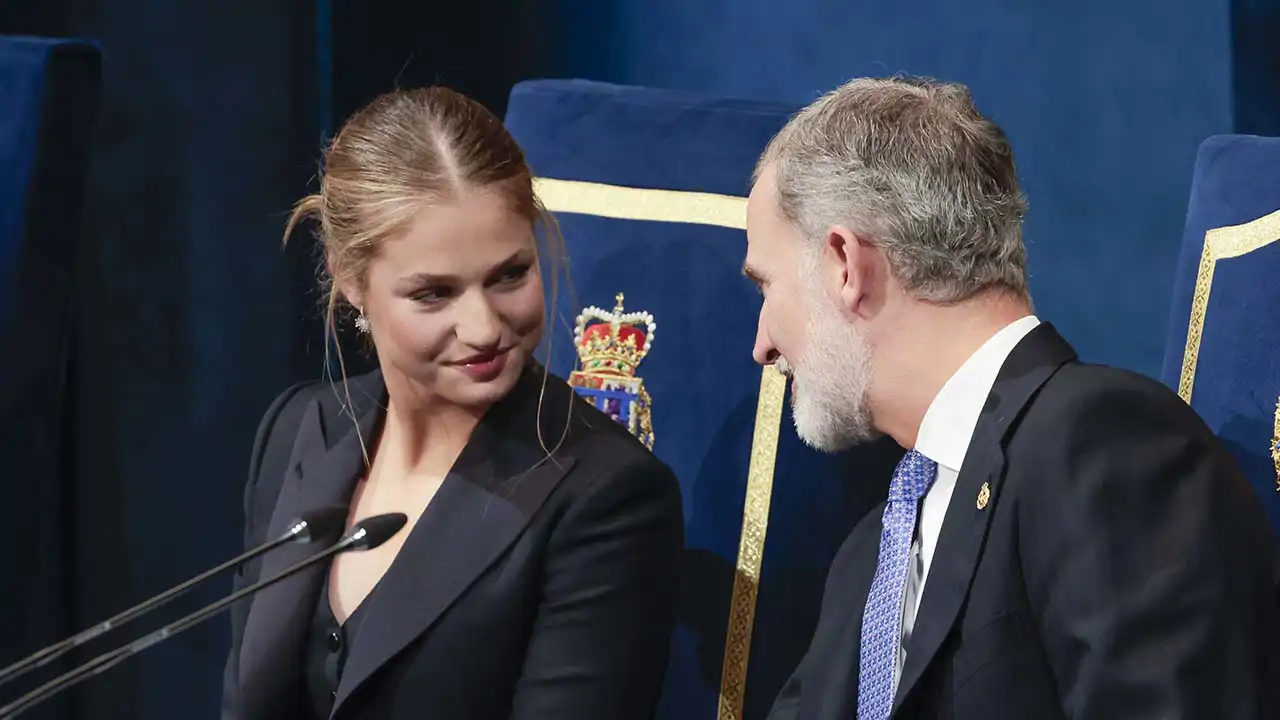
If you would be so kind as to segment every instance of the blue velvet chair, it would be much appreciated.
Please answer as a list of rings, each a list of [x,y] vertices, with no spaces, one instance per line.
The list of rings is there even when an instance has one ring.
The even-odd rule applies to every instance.
[[[20,509],[0,524],[0,620],[6,631],[0,646],[0,666],[68,633],[61,596],[67,558],[63,554],[66,499],[61,474],[63,403],[72,321],[73,276],[81,233],[83,188],[100,81],[99,54],[94,46],[74,41],[0,37],[0,392],[0,447],[4,448],[0,485],[8,508]]]
[[[1249,136],[1214,136],[1202,143],[1197,157],[1180,258],[1162,378],[1202,416],[1235,455],[1266,507],[1270,520],[1280,533],[1280,356],[1280,139]]]
[[[550,345],[552,370],[571,379],[581,392],[625,423],[677,472],[684,492],[687,535],[682,608],[660,713],[663,720],[762,717],[807,647],[817,617],[825,575],[832,556],[858,519],[881,499],[900,450],[890,441],[831,458],[807,450],[793,433],[784,378],[753,363],[751,356],[760,299],[740,273],[745,251],[745,197],[755,159],[795,108],[583,81],[540,80],[521,83],[511,94],[506,124],[528,154],[541,198],[558,219],[567,245],[572,284],[561,284]]]

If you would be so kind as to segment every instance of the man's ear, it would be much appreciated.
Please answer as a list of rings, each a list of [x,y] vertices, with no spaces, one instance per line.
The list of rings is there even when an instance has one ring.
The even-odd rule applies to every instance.
[[[867,302],[874,288],[876,271],[875,248],[847,227],[836,225],[828,229],[823,248],[824,277],[832,280],[842,305],[852,314],[858,315],[868,313]]]

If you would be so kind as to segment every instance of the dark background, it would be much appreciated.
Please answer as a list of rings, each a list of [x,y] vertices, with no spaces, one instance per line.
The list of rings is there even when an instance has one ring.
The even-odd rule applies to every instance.
[[[304,231],[282,250],[282,226],[292,203],[313,189],[320,148],[338,119],[393,86],[445,82],[502,111],[512,82],[537,70],[535,40],[519,3],[451,3],[445,18],[434,4],[364,0],[334,4],[275,0],[75,0],[27,2],[0,2],[0,34],[93,38],[103,50],[103,88],[86,195],[86,227],[71,365],[62,507],[34,508],[59,539],[56,556],[42,556],[38,589],[29,577],[5,577],[0,590],[33,599],[26,609],[41,620],[38,632],[0,632],[0,664],[6,664],[57,639],[95,623],[238,552],[242,491],[255,424],[274,395],[299,379],[319,377],[324,363],[313,247]],[[74,691],[68,701],[34,717],[133,718],[213,717],[219,693],[220,665],[227,643],[225,623],[214,621],[147,652]],[[226,582],[213,582],[179,602],[185,612],[226,592]],[[123,640],[114,634],[72,659],[79,663]],[[151,629],[180,612],[172,608],[129,632]],[[4,625],[24,622],[22,617],[3,617]]]
[[[0,631],[0,664],[95,622],[234,554],[239,546],[240,493],[256,421],[275,394],[295,380],[319,376],[323,364],[311,244],[299,241],[282,251],[280,233],[292,203],[313,188],[318,151],[338,120],[386,89],[442,81],[502,112],[512,83],[525,77],[572,76],[801,103],[851,76],[906,71],[964,81],[1014,140],[1032,207],[1027,229],[1037,304],[1089,358],[1157,374],[1195,146],[1219,132],[1280,133],[1280,0],[1083,0],[1070,4],[927,0],[887,3],[816,0],[570,0],[440,3],[375,0],[2,0],[0,33],[91,38],[103,47],[104,83],[86,199],[86,229],[72,358],[64,472],[56,507],[36,508],[48,533],[59,538],[39,578],[0,575],[0,590],[9,597],[37,598],[48,619],[37,632]],[[134,718],[215,717],[225,625],[211,622],[89,683],[44,718]],[[226,588],[214,584],[184,601],[189,608],[217,597]],[[0,618],[0,628],[31,623],[22,616]]]

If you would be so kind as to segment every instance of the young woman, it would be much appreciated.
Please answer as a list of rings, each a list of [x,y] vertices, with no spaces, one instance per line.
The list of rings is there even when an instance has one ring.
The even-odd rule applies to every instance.
[[[617,720],[651,717],[659,694],[675,615],[683,526],[679,487],[670,470],[616,423],[577,398],[566,382],[548,373],[533,357],[547,324],[540,262],[558,260],[555,226],[535,196],[524,156],[498,119],[473,100],[439,87],[383,95],[348,121],[326,153],[321,191],[299,203],[288,229],[307,217],[317,219],[325,260],[329,326],[348,316],[371,343],[380,369],[370,375],[294,386],[275,401],[260,424],[245,496],[246,542],[250,547],[282,532],[290,520],[315,506],[348,505],[350,523],[383,512],[404,512],[410,523],[392,540],[372,551],[348,553],[256,595],[233,613],[233,643],[225,678],[223,720],[342,718]],[[253,583],[316,551],[314,547],[286,546],[247,568],[237,586]],[[541,222],[550,241],[540,250],[533,229]]]

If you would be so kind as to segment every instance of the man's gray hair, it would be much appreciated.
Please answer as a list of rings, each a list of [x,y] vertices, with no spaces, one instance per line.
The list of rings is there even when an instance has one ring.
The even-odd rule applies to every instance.
[[[1027,204],[1020,191],[1012,151],[1003,131],[979,113],[966,86],[923,79],[897,77],[886,79],[856,79],[834,90],[799,112],[770,143],[758,163],[756,174],[771,163],[775,169],[780,212],[809,240],[811,259],[831,226],[843,225],[884,251],[896,279],[916,298],[939,303],[958,303],[997,287],[1027,298],[1026,255],[1020,228]]]

